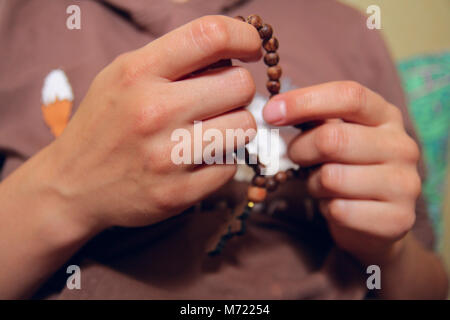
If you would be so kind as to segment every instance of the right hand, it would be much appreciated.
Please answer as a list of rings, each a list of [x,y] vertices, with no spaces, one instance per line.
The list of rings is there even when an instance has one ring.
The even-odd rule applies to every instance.
[[[121,55],[97,75],[80,106],[62,135],[45,150],[48,162],[45,181],[51,181],[52,187],[61,199],[74,205],[75,213],[105,227],[114,226],[144,226],[169,218],[215,191],[233,177],[236,169],[234,165],[211,165],[200,167],[173,164],[170,157],[172,146],[177,143],[170,140],[171,134],[176,128],[186,128],[192,132],[194,120],[204,120],[203,129],[216,128],[224,133],[226,129],[256,129],[255,121],[248,111],[238,108],[247,105],[255,94],[255,86],[249,71],[240,67],[229,67],[206,71],[193,77],[182,79],[187,75],[222,59],[236,58],[245,61],[253,61],[261,58],[260,39],[256,30],[252,26],[234,19],[222,16],[208,16],[196,20],[181,27],[137,50]]]

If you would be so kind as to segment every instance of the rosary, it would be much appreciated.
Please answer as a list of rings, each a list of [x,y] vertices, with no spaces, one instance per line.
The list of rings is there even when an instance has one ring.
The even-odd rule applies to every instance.
[[[242,213],[237,217],[241,222],[241,229],[236,232],[232,232],[230,226],[227,231],[220,239],[214,250],[210,251],[208,255],[216,255],[220,253],[228,240],[235,236],[244,234],[246,227],[246,221],[256,203],[261,203],[266,199],[268,192],[272,192],[276,190],[279,185],[296,177],[304,177],[307,173],[308,168],[290,169],[286,171],[281,171],[272,176],[265,176],[261,175],[261,171],[264,166],[256,155],[256,161],[250,161],[250,155],[246,147],[245,149],[245,163],[253,169],[254,175],[250,185],[247,191],[247,203]],[[268,79],[266,86],[271,98],[280,92],[281,87],[280,80],[282,73],[282,69],[278,64],[280,59],[277,50],[279,46],[278,39],[273,36],[273,30],[270,24],[264,23],[260,16],[253,14],[245,18],[237,15],[236,19],[248,23],[258,30],[262,43],[262,47],[266,52],[264,56],[264,62],[268,67],[267,71]]]

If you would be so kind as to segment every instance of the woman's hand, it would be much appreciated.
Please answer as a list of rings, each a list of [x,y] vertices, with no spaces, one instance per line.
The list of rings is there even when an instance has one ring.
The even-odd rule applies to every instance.
[[[95,78],[85,98],[62,136],[56,141],[52,150],[55,154],[53,180],[57,190],[66,199],[82,207],[78,210],[105,225],[136,226],[147,225],[167,218],[180,212],[225,184],[235,173],[235,165],[213,165],[195,169],[193,165],[175,165],[171,158],[171,151],[176,142],[171,141],[171,136],[175,129],[184,128],[193,133],[194,120],[203,120],[203,131],[213,127],[225,133],[225,129],[256,129],[254,120],[249,112],[241,109],[232,110],[246,105],[252,100],[255,90],[253,79],[246,69],[239,67],[228,67],[211,70],[186,78],[191,73],[222,59],[237,58],[243,60],[255,60],[260,58],[260,40],[255,29],[232,18],[220,16],[211,16],[201,18],[181,27],[140,49],[121,55]]]
[[[208,16],[196,20],[173,31],[138,50],[121,55],[98,74],[74,116],[61,136],[26,162],[0,184],[0,294],[0,298],[27,297],[87,241],[98,232],[110,226],[141,226],[151,224],[173,216],[223,185],[234,175],[235,165],[210,165],[202,167],[187,164],[178,166],[171,161],[171,151],[176,142],[170,141],[173,130],[183,128],[192,132],[194,120],[203,120],[203,129],[213,128],[223,132],[227,129],[256,129],[255,121],[249,112],[238,108],[246,105],[252,100],[255,90],[253,79],[247,70],[239,67],[225,67],[199,72],[194,76],[187,76],[220,60],[234,58],[247,61],[260,59],[260,37],[254,27],[234,19],[220,16]],[[239,145],[224,144],[225,153]]]
[[[365,262],[383,263],[398,255],[405,242],[405,236],[412,227],[415,220],[415,203],[421,189],[421,181],[416,167],[419,157],[419,148],[405,131],[400,110],[386,101],[377,94],[355,82],[331,82],[278,95],[264,108],[264,117],[267,122],[278,125],[291,125],[314,121],[321,124],[298,135],[291,143],[289,149],[289,157],[301,166],[318,166],[310,174],[307,183],[309,193],[315,198],[319,199],[321,211],[327,220],[332,235],[338,246]]]

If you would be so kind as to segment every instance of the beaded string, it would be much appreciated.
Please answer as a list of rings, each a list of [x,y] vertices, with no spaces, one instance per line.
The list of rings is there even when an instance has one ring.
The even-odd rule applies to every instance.
[[[242,221],[240,230],[236,232],[232,232],[229,226],[227,233],[222,236],[219,241],[214,250],[209,252],[210,255],[216,255],[220,253],[228,240],[235,236],[244,234],[246,229],[246,221],[250,215],[255,204],[263,202],[266,199],[268,192],[273,192],[277,189],[279,185],[295,177],[304,176],[307,169],[290,169],[286,171],[281,171],[272,176],[265,176],[261,175],[261,170],[264,166],[256,156],[256,161],[250,161],[251,155],[245,147],[245,163],[254,170],[254,175],[250,186],[247,191],[247,203],[242,213],[237,218]],[[261,39],[263,48],[266,52],[264,56],[264,62],[268,67],[267,71],[268,79],[266,86],[271,98],[280,92],[281,87],[280,80],[282,73],[282,69],[279,65],[280,58],[277,52],[279,45],[278,39],[273,36],[273,29],[271,25],[264,23],[260,16],[253,14],[245,18],[241,16],[234,17],[243,22],[247,22],[258,30]]]

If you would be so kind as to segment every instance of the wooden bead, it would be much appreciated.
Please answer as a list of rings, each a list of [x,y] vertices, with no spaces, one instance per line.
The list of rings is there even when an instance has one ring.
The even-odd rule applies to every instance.
[[[292,167],[290,170],[289,168],[286,172],[286,173],[288,180],[290,180],[294,178],[295,178],[296,174],[295,170]]]
[[[264,176],[256,175],[255,175],[252,180],[252,184],[258,187],[264,188],[266,183],[266,178]]]
[[[268,76],[270,80],[279,80],[281,77],[282,73],[282,69],[278,64],[277,66],[273,66],[268,68],[267,73]]]
[[[277,80],[269,80],[266,85],[268,90],[271,94],[278,94],[281,86],[279,81]]]
[[[266,189],[271,192],[276,190],[278,186],[278,182],[273,178],[271,177],[266,180]]]
[[[264,60],[265,64],[269,66],[274,66],[278,64],[279,60],[279,55],[276,53],[267,53],[266,55],[265,53]]]
[[[260,16],[254,14],[247,17],[247,22],[252,25],[258,30],[263,26],[263,22]]]
[[[269,39],[264,41],[263,44],[263,48],[268,52],[275,52],[279,47],[279,43],[277,38],[273,37]]]
[[[259,34],[261,39],[266,40],[264,39],[269,39],[271,38],[273,33],[273,29],[272,29],[271,25],[267,24],[263,24],[263,25],[259,30]]]
[[[281,171],[279,172],[275,175],[275,179],[278,183],[282,183],[286,182],[288,178],[286,172]]]
[[[258,203],[264,201],[267,195],[267,193],[266,189],[254,186],[252,186],[248,188],[248,195],[247,193],[248,200],[253,202]]]
[[[246,22],[245,18],[241,16],[237,16],[234,18],[243,22]]]

